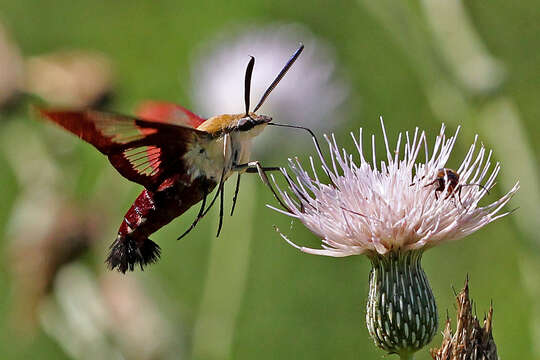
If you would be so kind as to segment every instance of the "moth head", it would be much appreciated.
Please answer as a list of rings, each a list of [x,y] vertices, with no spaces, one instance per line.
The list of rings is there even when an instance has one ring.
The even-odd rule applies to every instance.
[[[266,126],[266,125],[272,121],[272,117],[265,115],[259,115],[252,112],[246,114],[228,114],[220,115],[210,118],[199,126],[198,129],[208,132],[216,136],[220,136],[227,133],[240,133],[258,135]]]
[[[268,87],[251,113],[250,110],[250,100],[251,80],[255,62],[255,58],[252,56],[247,66],[245,75],[244,86],[245,113],[238,121],[238,127],[240,131],[245,131],[250,129],[259,125],[265,125],[271,122],[272,118],[265,115],[257,115],[256,112],[264,103],[268,97],[300,55],[304,48],[303,43],[300,46],[278,74],[274,80]]]
[[[237,120],[236,124],[234,124],[234,130],[241,132],[251,131],[256,128],[260,128],[263,129],[268,123],[272,121],[272,117],[265,115],[258,115],[254,113],[250,113],[246,116],[244,115]]]
[[[257,110],[262,106],[269,95],[274,89],[299,56],[305,47],[302,44],[296,51],[264,93],[254,109],[250,112],[250,100],[251,80],[255,62],[255,58],[251,57],[246,69],[245,78],[244,101],[245,99],[245,113],[233,115],[229,114],[219,115],[209,119],[200,125],[197,129],[206,131],[215,136],[225,133],[248,133],[252,136],[258,135],[273,119],[269,116],[256,114]]]

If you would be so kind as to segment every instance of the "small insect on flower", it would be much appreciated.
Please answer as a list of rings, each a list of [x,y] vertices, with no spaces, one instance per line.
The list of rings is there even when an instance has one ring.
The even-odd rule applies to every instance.
[[[254,109],[250,112],[250,90],[255,58],[251,57],[246,69],[244,86],[245,94],[245,112],[238,114],[224,114],[205,119],[178,105],[163,103],[148,104],[140,111],[144,118],[139,118],[90,110],[74,110],[70,111],[39,109],[40,114],[91,144],[108,157],[112,165],[126,178],[146,187],[125,215],[106,262],[110,269],[117,269],[121,272],[132,271],[137,263],[142,268],[146,265],[157,261],[160,255],[160,247],[148,238],[152,234],[202,200],[202,205],[196,218],[181,238],[191,231],[207,213],[220,195],[220,212],[218,236],[222,226],[223,212],[224,182],[235,172],[239,173],[233,203],[232,215],[239,188],[241,172],[258,173],[266,184],[271,187],[264,172],[279,168],[265,168],[257,161],[249,161],[252,139],[261,133],[267,125],[285,125],[272,123],[271,116],[255,114],[294,63],[305,48],[301,45],[269,86]],[[206,209],[207,197],[217,185],[218,191]]]
[[[416,130],[412,136],[406,133],[404,150],[400,133],[395,150],[391,151],[382,120],[386,159],[377,166],[375,151],[375,138],[372,137],[372,162],[367,160],[364,152],[361,131],[359,137],[352,135],[357,148],[359,163],[344,149],[339,148],[334,136],[327,138],[331,159],[327,162],[316,142],[316,147],[323,171],[330,179],[324,183],[317,173],[314,159],[309,159],[312,174],[305,169],[299,159],[289,160],[292,174],[282,170],[287,179],[287,190],[278,189],[286,210],[276,210],[299,220],[323,241],[320,249],[298,246],[281,234],[289,244],[306,253],[336,257],[365,254],[369,257],[372,266],[366,316],[368,330],[376,345],[388,352],[406,358],[427,344],[436,333],[438,321],[436,304],[426,275],[420,265],[424,251],[441,243],[465,237],[510,212],[499,213],[503,207],[519,189],[519,182],[504,196],[485,206],[480,206],[479,202],[493,185],[501,167],[498,163],[492,167],[490,151],[488,156],[483,145],[475,156],[477,145],[475,140],[456,172],[446,167],[458,134],[446,138],[444,124],[434,144],[433,153],[429,155],[425,133]],[[453,196],[456,192],[463,206],[456,206]],[[425,161],[417,161],[424,148]],[[432,185],[436,187],[434,197]]]
[[[438,170],[435,180],[425,185],[427,187],[436,184],[435,197],[438,201],[438,193],[445,191],[447,188],[447,195],[445,199],[451,196],[453,196],[457,193],[460,204],[461,202],[461,191],[464,186],[477,186],[483,189],[488,195],[490,191],[480,184],[460,184],[460,176],[455,170],[447,168],[442,168]],[[446,184],[448,184],[448,189],[446,185]]]

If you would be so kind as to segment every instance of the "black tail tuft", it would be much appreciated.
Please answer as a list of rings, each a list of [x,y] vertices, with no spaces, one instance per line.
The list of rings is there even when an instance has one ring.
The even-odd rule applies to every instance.
[[[128,237],[120,238],[119,236],[110,247],[110,253],[105,262],[107,263],[110,270],[116,269],[123,273],[134,270],[135,264],[139,264],[141,269],[144,270],[144,266],[150,264],[157,262],[159,259],[161,251],[160,247],[150,239],[146,239],[143,243],[141,247],[137,247],[136,241]]]

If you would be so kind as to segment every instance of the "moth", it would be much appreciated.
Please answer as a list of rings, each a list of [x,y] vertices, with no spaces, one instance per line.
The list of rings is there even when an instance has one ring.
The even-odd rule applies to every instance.
[[[244,86],[245,112],[238,114],[224,114],[205,119],[178,105],[163,103],[147,104],[140,113],[142,118],[92,110],[70,110],[38,109],[40,115],[71,132],[92,145],[105,155],[116,170],[128,179],[145,187],[125,215],[106,261],[109,268],[120,272],[133,271],[137,264],[143,271],[145,266],[156,262],[160,258],[161,248],[148,237],[201,201],[200,210],[192,224],[178,239],[188,234],[207,213],[219,196],[220,210],[218,230],[219,236],[223,220],[224,183],[234,173],[238,174],[231,215],[234,210],[242,172],[258,173],[266,184],[271,187],[265,172],[279,168],[263,168],[258,161],[250,161],[250,152],[253,139],[269,125],[303,128],[298,126],[272,123],[271,116],[255,114],[300,55],[304,48],[302,44],[285,65],[267,89],[254,109],[250,111],[250,87],[255,58],[251,57],[246,69]],[[217,192],[207,207],[207,197],[217,186]]]

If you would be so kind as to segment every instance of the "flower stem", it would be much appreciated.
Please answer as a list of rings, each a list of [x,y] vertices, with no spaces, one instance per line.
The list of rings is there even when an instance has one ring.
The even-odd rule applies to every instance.
[[[401,360],[413,360],[414,358],[414,353],[403,353],[399,355]]]

